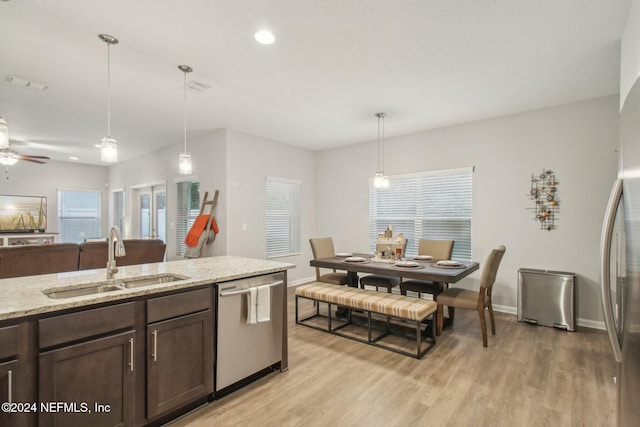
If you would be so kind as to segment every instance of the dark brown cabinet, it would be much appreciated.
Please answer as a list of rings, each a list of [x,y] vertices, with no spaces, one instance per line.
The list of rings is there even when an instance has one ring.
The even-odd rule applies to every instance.
[[[213,334],[212,295],[211,288],[207,288],[147,300],[147,391],[147,418],[151,419],[170,412],[207,395],[213,392]]]
[[[148,418],[152,418],[175,409],[185,404],[207,395],[213,391],[213,369],[212,318],[211,310],[206,311],[152,324],[147,327],[147,404]]]
[[[16,389],[19,379],[17,372],[18,364],[17,360],[13,360],[4,363],[0,363],[0,402],[5,403],[13,403],[17,402],[16,397]],[[19,414],[17,413],[6,411],[4,407],[0,414],[0,426],[14,426],[18,425],[18,420]]]
[[[34,406],[31,414],[0,412],[0,427],[70,426],[97,427],[159,425],[202,402],[214,392],[215,338],[215,310],[213,286],[205,285],[199,288],[132,299],[122,302],[68,310],[35,317],[19,323],[5,322],[0,327],[0,402],[29,403]]]
[[[105,427],[134,425],[135,371],[138,367],[135,358],[135,303],[125,303],[85,310],[38,320],[39,345],[40,349],[38,360],[38,400],[40,405],[38,419],[39,426],[78,426]]]
[[[33,405],[34,397],[30,394],[33,390],[32,385],[33,376],[27,373],[34,371],[34,366],[28,366],[27,346],[25,340],[25,333],[28,329],[26,323],[0,327],[0,403],[11,405],[7,408],[0,409],[0,427],[16,427],[29,426],[35,424],[37,406]]]
[[[134,358],[135,332],[129,331],[42,353],[39,357],[39,403],[52,406],[46,410],[39,410],[39,426],[100,427],[105,426],[130,426],[134,424],[134,370],[136,366]]]

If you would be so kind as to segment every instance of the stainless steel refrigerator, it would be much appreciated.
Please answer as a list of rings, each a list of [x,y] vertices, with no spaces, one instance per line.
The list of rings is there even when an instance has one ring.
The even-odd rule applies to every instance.
[[[601,270],[602,301],[605,322],[617,367],[615,380],[617,385],[618,395],[617,424],[621,426],[637,426],[640,419],[640,169],[640,77],[625,100],[620,119],[620,178],[614,184],[605,215],[602,233],[601,246],[602,263]]]

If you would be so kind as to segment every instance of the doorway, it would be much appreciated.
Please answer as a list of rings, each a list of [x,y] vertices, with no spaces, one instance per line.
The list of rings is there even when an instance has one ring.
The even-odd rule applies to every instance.
[[[142,186],[133,188],[134,213],[134,238],[145,239],[159,239],[166,242],[166,185],[163,183],[152,185]]]

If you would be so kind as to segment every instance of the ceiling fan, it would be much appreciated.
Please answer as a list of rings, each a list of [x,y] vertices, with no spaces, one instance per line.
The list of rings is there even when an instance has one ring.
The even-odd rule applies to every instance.
[[[50,158],[46,156],[36,156],[19,154],[19,153],[9,147],[0,148],[0,164],[5,165],[11,165],[15,164],[18,160],[22,160],[31,162],[39,164],[45,164],[46,162],[42,160],[49,160]]]
[[[21,154],[12,149],[11,149],[8,136],[8,128],[5,120],[0,116],[0,164],[7,166],[14,165],[18,160],[22,160],[40,164],[46,164],[44,160],[48,160],[51,158],[44,156],[34,156]]]

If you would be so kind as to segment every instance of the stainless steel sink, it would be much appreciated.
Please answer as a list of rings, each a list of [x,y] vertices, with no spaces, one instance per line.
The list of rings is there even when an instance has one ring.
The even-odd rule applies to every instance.
[[[153,276],[146,276],[128,279],[124,279],[117,284],[127,289],[159,284],[168,283],[175,281],[184,280],[188,277],[178,275],[170,274],[163,274],[165,275]]]
[[[68,289],[64,289],[59,291],[51,290],[47,290],[43,291],[47,297],[54,299],[69,298],[88,295],[97,294],[119,290],[124,289],[118,285],[102,284],[103,285],[86,286],[80,285],[76,287]]]
[[[188,277],[174,274],[163,274],[157,275],[135,277],[83,284],[67,288],[53,288],[42,290],[47,297],[54,299],[59,299],[98,294],[159,284],[168,283],[176,281],[188,279]]]

